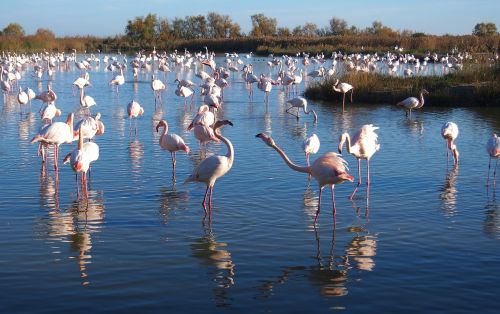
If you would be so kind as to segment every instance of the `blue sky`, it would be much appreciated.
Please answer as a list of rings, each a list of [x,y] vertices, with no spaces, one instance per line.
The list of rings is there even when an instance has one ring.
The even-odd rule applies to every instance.
[[[0,12],[1,30],[9,23],[16,22],[22,25],[27,34],[33,34],[39,27],[50,28],[57,36],[80,35],[111,36],[123,33],[128,20],[151,13],[165,18],[184,17],[188,15],[206,15],[209,11],[228,15],[241,26],[244,33],[251,30],[250,16],[257,13],[263,13],[278,20],[278,26],[293,27],[309,22],[315,23],[320,27],[327,26],[330,18],[337,17],[346,20],[348,24],[363,28],[371,25],[375,19],[396,30],[409,29],[415,31],[438,35],[445,34],[470,34],[477,23],[484,22],[494,22],[500,30],[500,0],[428,0],[406,1],[372,0],[357,1],[317,0],[311,1],[281,0],[263,1],[219,0],[215,1],[181,0],[89,0],[82,1],[59,0],[8,0],[3,2]]]

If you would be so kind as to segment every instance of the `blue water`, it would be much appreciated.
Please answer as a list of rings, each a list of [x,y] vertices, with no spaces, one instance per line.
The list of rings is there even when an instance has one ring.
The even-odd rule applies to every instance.
[[[221,131],[235,146],[234,168],[214,185],[212,220],[205,218],[201,203],[206,187],[201,184],[181,184],[200,161],[197,139],[186,129],[202,100],[198,90],[192,108],[175,95],[174,73],[156,75],[169,85],[162,96],[164,105],[155,111],[149,73],[143,71],[134,83],[130,67],[118,93],[106,83],[115,75],[101,66],[89,71],[93,86],[85,91],[98,102],[91,112],[100,112],[107,131],[95,141],[100,147],[100,157],[92,167],[88,198],[77,197],[74,173],[61,159],[57,179],[50,154],[48,168],[43,172],[36,145],[28,143],[40,126],[37,100],[32,105],[32,115],[20,117],[15,95],[3,96],[0,120],[0,280],[1,312],[68,312],[72,310],[102,312],[146,311],[151,312],[261,312],[290,313],[346,311],[352,313],[496,313],[500,307],[498,277],[500,266],[500,212],[497,187],[487,186],[488,158],[484,145],[492,131],[499,132],[500,109],[434,108],[428,103],[409,120],[395,104],[376,104],[346,103],[346,113],[341,112],[341,95],[331,104],[308,102],[320,117],[316,125],[311,116],[304,115],[298,120],[285,112],[287,95],[274,86],[267,107],[259,90],[250,101],[245,85],[237,75],[224,92],[225,103],[219,117],[233,121]],[[266,131],[297,164],[306,164],[301,145],[303,138],[316,132],[322,143],[319,154],[336,150],[341,132],[353,132],[368,122],[377,126],[381,148],[371,160],[371,187],[368,201],[364,185],[352,202],[347,199],[356,184],[346,183],[336,186],[336,221],[332,218],[329,188],[324,190],[322,208],[316,227],[313,222],[318,200],[318,188],[314,180],[308,188],[306,175],[291,171],[274,151],[254,135]],[[79,100],[70,85],[80,74],[73,66],[68,70],[57,69],[52,85],[58,96],[56,105],[63,111],[60,121],[71,111],[78,113]],[[172,180],[170,154],[160,149],[155,126],[162,117],[168,121],[170,131],[181,135],[191,148],[191,154],[177,154],[176,181]],[[445,145],[439,130],[445,121],[455,121],[461,130],[456,143],[461,156],[458,169],[447,164]],[[137,135],[130,136],[126,105],[134,98],[145,107],[145,114],[138,119]],[[20,84],[38,92],[46,89],[46,79],[39,83],[30,77],[31,69],[26,67]],[[257,74],[268,71],[265,58],[252,59]],[[209,154],[226,154],[224,144],[208,144]],[[352,175],[357,174],[355,157],[345,154]],[[176,74],[199,83],[193,69]],[[63,144],[60,157],[71,151],[76,145]]]

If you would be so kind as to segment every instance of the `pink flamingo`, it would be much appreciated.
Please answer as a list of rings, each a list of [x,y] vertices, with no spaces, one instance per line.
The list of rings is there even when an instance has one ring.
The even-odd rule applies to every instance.
[[[352,154],[358,160],[358,183],[350,198],[352,200],[362,182],[361,179],[361,159],[365,159],[367,164],[367,184],[368,190],[370,183],[370,160],[374,153],[380,149],[380,144],[378,144],[378,136],[375,132],[378,128],[370,124],[361,127],[353,136],[353,143],[351,146],[351,139],[347,131],[340,136],[338,148],[339,153],[341,153],[343,145],[347,140],[347,145],[346,145],[348,153]]]
[[[495,186],[496,180],[496,173],[498,162],[499,157],[500,159],[500,137],[498,137],[494,132],[491,137],[488,139],[486,147],[488,153],[490,157],[489,159],[488,174],[488,183],[489,181],[490,172],[491,164],[491,160],[492,158],[496,159],[495,167],[494,172],[494,177],[493,181]]]
[[[165,120],[161,120],[156,127],[156,131],[158,132],[160,127],[164,127],[163,131],[159,140],[160,147],[164,150],[168,150],[171,154],[172,162],[172,171],[175,177],[176,153],[177,151],[182,150],[187,154],[189,153],[190,149],[185,143],[183,139],[178,135],[173,133],[168,133],[168,125]]]
[[[459,132],[458,127],[454,122],[447,122],[442,126],[441,133],[442,137],[447,141],[447,161],[449,158],[449,154],[448,149],[452,151],[454,160],[454,165],[457,166],[458,164],[459,158],[459,153],[457,149],[455,144],[455,140],[457,137]]]
[[[256,137],[261,138],[264,143],[276,150],[290,168],[295,171],[309,174],[317,180],[320,189],[318,207],[314,221],[315,225],[321,208],[321,202],[322,190],[327,185],[331,187],[332,195],[333,217],[335,218],[336,214],[336,210],[334,194],[334,190],[335,184],[339,184],[345,181],[353,182],[353,176],[347,173],[348,170],[346,161],[337,154],[333,152],[327,152],[314,161],[314,163],[310,166],[299,166],[293,163],[283,151],[277,146],[272,138],[262,133],[256,135]]]
[[[212,203],[212,194],[214,185],[217,179],[226,174],[232,167],[234,159],[234,150],[231,142],[220,134],[217,129],[225,125],[233,125],[230,121],[226,120],[219,121],[214,124],[213,130],[214,129],[215,136],[226,145],[228,150],[227,154],[223,156],[211,156],[205,159],[194,169],[192,173],[183,183],[196,182],[201,182],[206,184],[206,190],[202,204],[206,214],[209,212],[211,215]],[[208,205],[208,212],[206,204],[207,194],[209,198]]]
[[[342,93],[343,93],[343,101],[342,105],[343,111],[344,113],[345,98],[345,94],[351,90],[350,101],[352,104],[353,90],[354,90],[353,86],[349,84],[344,82],[340,83],[338,78],[333,86],[334,91],[336,91]]]

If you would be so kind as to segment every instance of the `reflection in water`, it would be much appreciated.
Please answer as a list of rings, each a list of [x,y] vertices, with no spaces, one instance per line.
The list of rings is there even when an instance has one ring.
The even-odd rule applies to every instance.
[[[403,123],[404,126],[409,129],[411,133],[418,135],[421,140],[423,138],[424,126],[424,122],[423,120],[419,120],[405,119]]]
[[[66,211],[62,211],[57,208],[51,209],[48,213],[48,217],[42,219],[39,223],[41,224],[40,229],[45,231],[39,231],[41,238],[49,237],[48,239],[64,243],[70,242],[70,249],[76,252],[77,256],[69,256],[70,259],[76,259],[79,270],[82,285],[86,285],[90,283],[87,272],[87,265],[91,263],[91,258],[90,251],[92,247],[91,233],[99,232],[104,218],[104,209],[102,191],[89,191],[89,197],[86,199],[79,199],[73,202]],[[62,251],[55,249],[53,253],[59,255]],[[59,260],[58,256],[55,260]]]
[[[442,210],[446,216],[453,216],[455,215],[457,200],[457,190],[456,186],[458,175],[458,166],[457,166],[447,173],[443,187],[440,190],[440,198],[442,202]]]
[[[369,233],[364,227],[358,226],[352,226],[347,229],[347,232],[352,232],[357,234],[347,244],[341,255],[335,255],[334,251],[336,244],[336,231],[334,227],[329,249],[328,257],[324,258],[322,254],[318,228],[314,228],[316,243],[316,264],[312,266],[296,266],[286,267],[282,269],[282,274],[274,280],[265,282],[259,289],[263,298],[271,298],[276,287],[290,281],[296,281],[306,277],[313,286],[317,287],[320,295],[328,297],[338,297],[348,295],[348,290],[347,285],[349,272],[352,268],[364,271],[373,271],[375,264],[374,258],[376,254],[377,238]]]
[[[494,191],[491,199],[488,199],[488,202],[485,207],[485,217],[483,229],[484,233],[488,236],[494,238],[500,238],[500,207],[497,202],[495,193]]]
[[[131,162],[132,173],[137,175],[140,174],[141,166],[142,159],[144,154],[144,147],[143,143],[136,139],[133,139],[135,140],[129,142],[129,154]]]
[[[227,289],[234,285],[234,280],[233,278],[235,274],[234,269],[235,266],[231,259],[231,255],[227,248],[227,243],[220,242],[216,242],[215,235],[212,230],[210,223],[204,223],[204,236],[198,239],[190,245],[192,251],[192,255],[198,259],[203,266],[210,267],[210,275],[212,276],[216,286],[213,289],[216,305],[224,307],[230,305]]]
[[[170,212],[174,210],[185,209],[187,205],[189,197],[189,193],[186,191],[179,191],[175,190],[175,185],[172,189],[166,188],[160,188],[161,203],[159,212],[165,222],[168,222]]]
[[[42,208],[47,208],[53,210],[59,210],[58,187],[58,172],[55,172],[53,179],[43,162],[39,176],[40,192],[40,204]]]

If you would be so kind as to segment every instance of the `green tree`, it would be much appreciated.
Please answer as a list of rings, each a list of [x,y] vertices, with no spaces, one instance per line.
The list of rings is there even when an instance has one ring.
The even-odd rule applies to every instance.
[[[276,35],[277,31],[277,22],[276,18],[270,18],[261,13],[255,14],[251,16],[252,25],[252,29],[249,35],[256,36],[272,36]]]
[[[345,20],[334,17],[333,18],[329,20],[330,30],[331,34],[334,35],[342,35],[346,34],[348,30],[347,23]]]
[[[207,16],[208,26],[208,36],[211,38],[222,38],[235,37],[239,36],[240,32],[240,27],[237,23],[233,23],[231,19],[228,15],[222,15],[214,12],[210,12]]]
[[[204,38],[208,37],[208,31],[207,22],[204,16],[203,15],[199,15],[197,16],[186,16],[184,26],[185,27],[184,31],[185,37],[183,37],[189,39],[196,38]]]
[[[45,40],[53,40],[55,39],[55,35],[51,30],[44,28],[38,28],[34,36],[38,39]]]
[[[126,35],[130,38],[134,40],[141,40],[150,41],[158,37],[159,33],[159,21],[156,14],[149,14],[145,17],[137,17],[133,20],[129,20],[125,29]]]
[[[2,32],[4,36],[23,37],[25,33],[23,28],[20,24],[16,23],[10,23],[4,28]]]
[[[289,28],[285,27],[279,27],[277,30],[277,35],[280,37],[288,37],[292,35],[292,33]]]
[[[480,36],[496,35],[497,33],[497,29],[496,24],[492,23],[480,23],[476,24],[472,33],[473,35]]]

